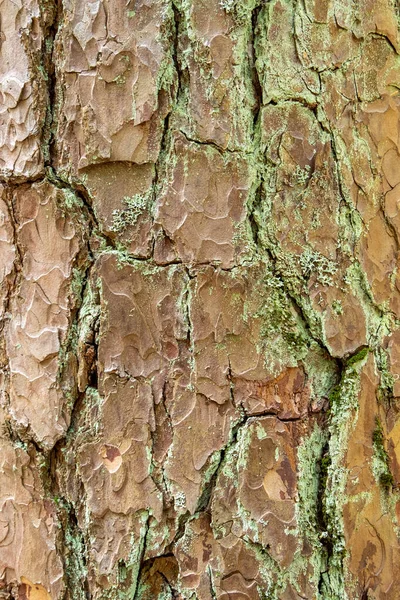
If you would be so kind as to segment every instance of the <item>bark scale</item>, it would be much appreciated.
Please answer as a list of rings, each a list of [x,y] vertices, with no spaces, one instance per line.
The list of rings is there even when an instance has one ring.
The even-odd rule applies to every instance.
[[[79,0],[1,0],[0,55],[0,253],[1,301],[0,598],[15,600],[241,600],[379,600],[400,599],[400,416],[400,280],[399,276],[400,182],[399,128],[400,86],[400,11],[395,0]]]

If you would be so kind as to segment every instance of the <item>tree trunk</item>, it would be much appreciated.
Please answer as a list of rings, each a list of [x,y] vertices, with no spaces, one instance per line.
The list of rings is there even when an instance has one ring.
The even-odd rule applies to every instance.
[[[394,0],[66,0],[1,0],[0,260],[1,302],[0,598],[12,600],[343,600],[400,599],[400,337],[399,210],[400,8]]]

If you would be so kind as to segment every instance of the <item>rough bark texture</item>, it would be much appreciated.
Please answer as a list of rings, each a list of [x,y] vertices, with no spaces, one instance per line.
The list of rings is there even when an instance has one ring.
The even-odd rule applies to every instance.
[[[400,10],[396,0],[61,0],[0,0],[0,189],[1,442],[0,457],[0,598],[7,600],[312,600],[398,600],[400,596],[400,292],[399,251],[400,229]]]

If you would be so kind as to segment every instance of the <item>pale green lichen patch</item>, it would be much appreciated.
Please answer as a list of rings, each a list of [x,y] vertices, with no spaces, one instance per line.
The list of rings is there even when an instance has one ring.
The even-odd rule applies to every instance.
[[[296,506],[296,515],[299,532],[302,532],[313,546],[317,553],[323,553],[323,548],[322,537],[324,533],[321,529],[319,521],[318,508],[319,496],[321,492],[321,480],[322,472],[321,461],[324,448],[328,441],[328,434],[317,425],[307,438],[303,439],[298,449],[298,486],[299,500]]]
[[[301,320],[292,308],[290,302],[282,289],[278,287],[269,289],[267,299],[259,311],[255,314],[261,321],[259,349],[264,354],[266,367],[273,372],[279,371],[283,365],[290,366],[295,366],[299,361],[305,357],[307,352],[308,338],[306,331]]]
[[[320,253],[312,250],[310,248],[306,248],[300,256],[299,261],[303,278],[308,279],[315,273],[317,282],[324,286],[333,286],[333,275],[337,272],[338,268],[335,262],[328,259]]]
[[[142,214],[149,210],[151,201],[152,194],[151,191],[145,195],[138,194],[131,197],[123,197],[123,203],[127,208],[121,209],[117,209],[113,211],[111,231],[118,233],[123,231],[126,227],[135,225]]]
[[[390,369],[390,359],[387,350],[380,347],[376,349],[374,354],[377,367],[380,377],[378,391],[378,397],[381,402],[385,401],[389,403],[393,397],[394,394],[393,390],[395,382],[395,378]]]

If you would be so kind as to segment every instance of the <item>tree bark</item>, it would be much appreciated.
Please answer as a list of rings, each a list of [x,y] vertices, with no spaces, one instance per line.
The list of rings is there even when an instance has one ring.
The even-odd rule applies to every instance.
[[[400,277],[399,273],[400,185],[399,124],[400,94],[400,10],[396,0],[127,0],[1,0],[0,69],[0,275],[1,279],[0,598],[12,600],[354,600],[400,599],[400,381]]]

